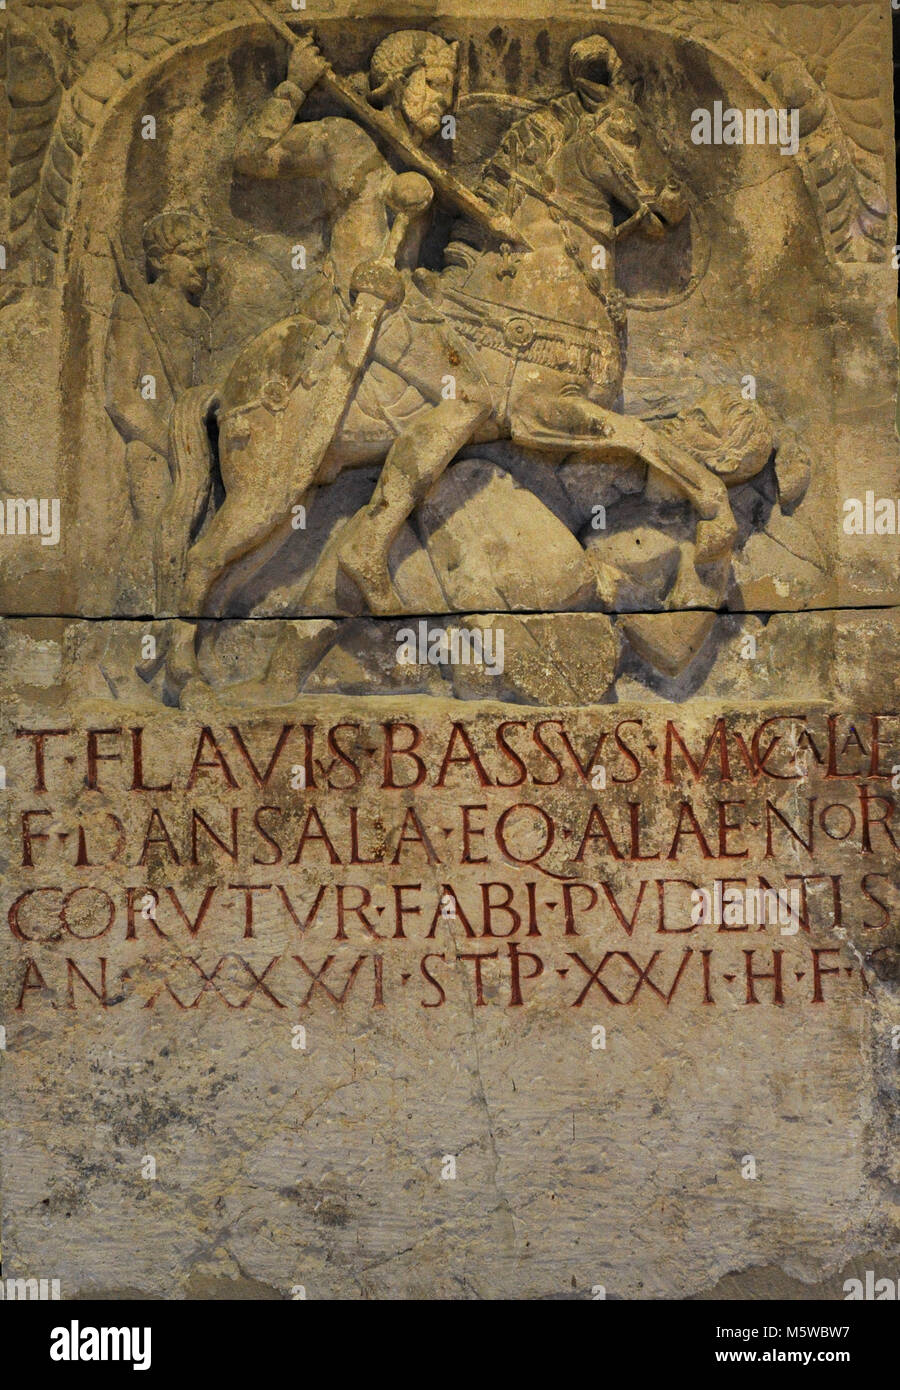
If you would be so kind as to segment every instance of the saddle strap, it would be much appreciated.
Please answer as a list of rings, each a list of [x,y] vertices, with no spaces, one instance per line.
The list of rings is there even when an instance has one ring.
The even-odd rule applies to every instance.
[[[498,316],[498,307],[461,291],[441,286],[441,306],[456,332],[468,341],[512,357],[556,370],[569,371],[596,384],[608,384],[624,369],[620,341],[615,331],[593,330],[548,319],[533,313],[508,312],[503,319]]]

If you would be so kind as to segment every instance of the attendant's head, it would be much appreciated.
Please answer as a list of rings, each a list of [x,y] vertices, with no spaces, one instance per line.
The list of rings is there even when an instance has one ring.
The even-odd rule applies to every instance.
[[[161,281],[193,302],[199,300],[206,288],[209,268],[208,230],[204,222],[192,212],[178,210],[161,213],[149,220],[144,227],[143,245],[150,282]]]

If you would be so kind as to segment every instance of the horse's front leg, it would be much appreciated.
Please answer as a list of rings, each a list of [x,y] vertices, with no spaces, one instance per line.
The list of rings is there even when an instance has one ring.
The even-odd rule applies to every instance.
[[[645,463],[673,483],[694,508],[700,518],[696,530],[696,562],[703,565],[731,551],[738,533],[725,484],[697,459],[643,421],[611,411],[583,395],[536,391],[522,395],[513,407],[511,432],[514,442],[564,455],[577,451],[586,453],[598,463],[614,465],[627,460]]]

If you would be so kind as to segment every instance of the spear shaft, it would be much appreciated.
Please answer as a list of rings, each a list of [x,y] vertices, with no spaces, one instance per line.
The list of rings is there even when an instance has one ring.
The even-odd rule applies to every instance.
[[[345,80],[327,66],[318,80],[324,89],[333,96],[410,168],[428,178],[440,194],[464,216],[473,220],[499,242],[530,249],[530,244],[513,222],[468,188],[429,154],[406,141],[387,116],[369,103]],[[291,47],[295,44],[299,36],[261,0],[245,0]]]

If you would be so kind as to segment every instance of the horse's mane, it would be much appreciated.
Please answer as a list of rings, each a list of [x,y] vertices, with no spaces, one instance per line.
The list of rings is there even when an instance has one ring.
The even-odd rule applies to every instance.
[[[476,191],[483,199],[508,216],[514,214],[525,195],[525,189],[512,175],[524,164],[531,179],[540,178],[540,174],[561,146],[576,129],[581,111],[580,103],[570,94],[553,100],[546,105],[519,118],[509,127],[496,152],[486,164]]]

